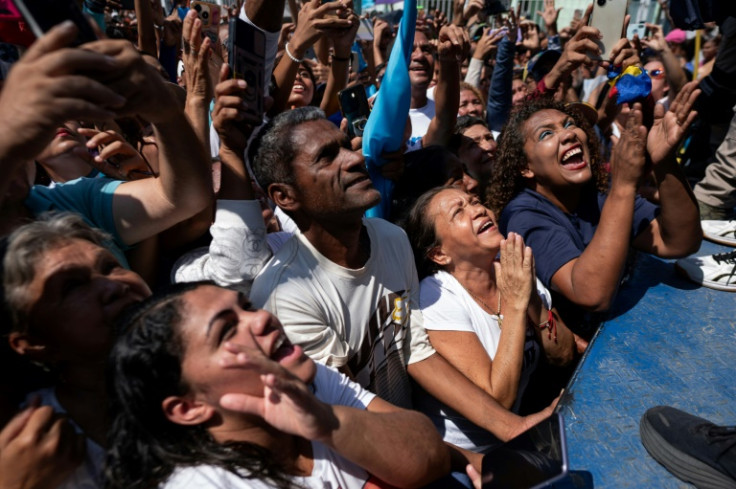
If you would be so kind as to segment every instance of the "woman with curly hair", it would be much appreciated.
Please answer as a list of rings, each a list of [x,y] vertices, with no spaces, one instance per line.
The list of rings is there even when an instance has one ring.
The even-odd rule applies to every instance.
[[[605,173],[598,151],[599,142],[591,127],[579,111],[548,99],[537,99],[520,107],[512,113],[501,137],[494,176],[487,197],[492,208],[498,212],[501,232],[518,232],[535,251],[538,277],[556,294],[555,301],[569,325],[584,320],[581,311],[602,312],[610,308],[624,268],[629,247],[667,258],[683,256],[695,252],[699,247],[702,235],[696,201],[675,159],[675,150],[697,114],[690,110],[699,93],[695,84],[688,84],[665,114],[663,107],[656,107],[653,126],[648,130],[642,124],[641,106],[636,103],[632,109],[625,108],[625,128],[612,153],[610,176]],[[657,185],[661,206],[652,204],[637,196],[638,182],[651,169]],[[577,313],[575,322],[563,312],[565,308]]]

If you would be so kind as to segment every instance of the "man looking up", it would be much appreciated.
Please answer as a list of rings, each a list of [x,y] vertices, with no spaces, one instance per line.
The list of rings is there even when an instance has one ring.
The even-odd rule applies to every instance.
[[[429,344],[418,305],[418,279],[410,246],[404,231],[382,219],[363,219],[364,211],[378,203],[380,196],[371,183],[361,154],[352,151],[349,140],[314,107],[307,107],[278,115],[257,136],[250,151],[256,178],[272,200],[295,221],[301,232],[290,238],[274,256],[254,282],[251,297],[254,306],[269,310],[280,318],[290,339],[315,360],[337,367],[361,384],[397,406],[411,406],[410,377],[429,393],[501,439],[508,439],[542,419],[548,412],[522,418],[506,410],[444,360]]]

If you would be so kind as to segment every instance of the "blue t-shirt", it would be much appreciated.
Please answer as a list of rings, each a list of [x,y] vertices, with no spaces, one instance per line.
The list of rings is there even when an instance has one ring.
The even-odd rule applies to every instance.
[[[127,247],[117,232],[114,219],[112,202],[114,193],[122,181],[108,178],[88,178],[84,177],[51,187],[33,185],[24,203],[36,216],[48,211],[69,211],[80,215],[88,225],[101,229],[111,235],[113,239],[106,246],[124,267],[130,268],[123,252]]]
[[[529,189],[525,189],[512,199],[502,212],[499,224],[500,231],[505,235],[509,232],[518,233],[533,250],[537,275],[544,285],[549,288],[553,276],[562,266],[581,255],[585,248],[592,240],[599,223],[601,212],[607,196],[594,191],[584,193],[575,213],[567,214],[545,197],[538,193]],[[636,195],[631,235],[632,240],[654,220],[659,213],[659,207]]]

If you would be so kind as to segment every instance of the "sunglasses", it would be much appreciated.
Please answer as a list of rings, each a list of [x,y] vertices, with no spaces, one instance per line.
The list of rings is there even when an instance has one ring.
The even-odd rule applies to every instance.
[[[648,72],[649,76],[653,78],[660,79],[665,77],[665,75],[664,70],[660,69],[656,69]]]

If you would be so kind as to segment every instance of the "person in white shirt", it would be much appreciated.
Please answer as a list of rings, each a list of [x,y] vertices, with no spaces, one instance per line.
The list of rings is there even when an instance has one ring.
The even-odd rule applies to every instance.
[[[140,489],[158,486],[165,489],[200,488],[286,488],[290,487],[360,489],[370,480],[372,487],[420,487],[450,471],[449,452],[424,415],[395,407],[359,386],[334,369],[315,363],[288,340],[277,318],[264,310],[254,310],[244,294],[203,282],[179,284],[164,294],[152,297],[129,312],[111,356],[112,402],[113,420],[110,456],[106,475],[110,488]]]

